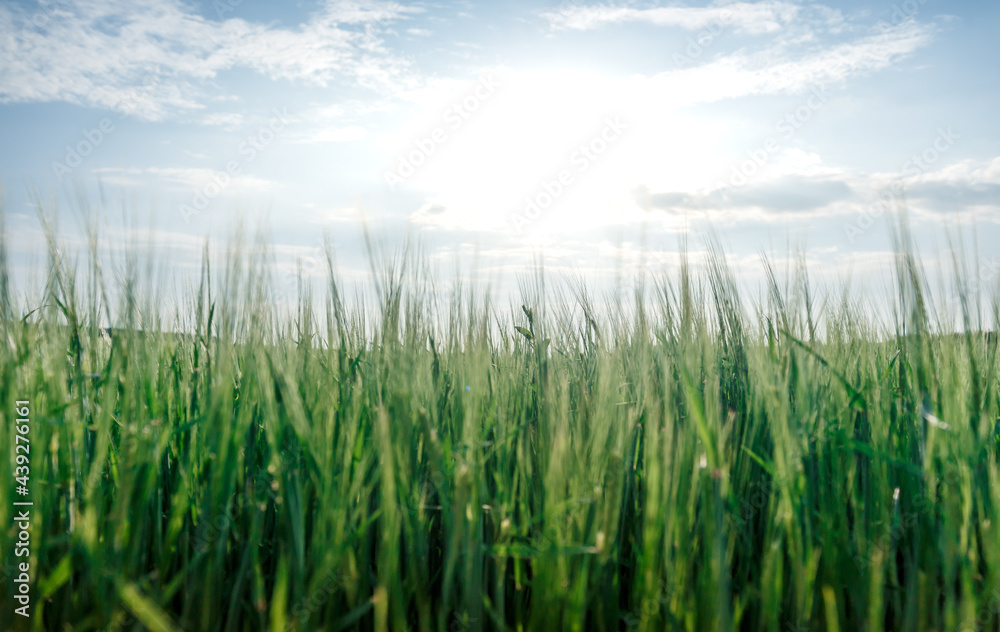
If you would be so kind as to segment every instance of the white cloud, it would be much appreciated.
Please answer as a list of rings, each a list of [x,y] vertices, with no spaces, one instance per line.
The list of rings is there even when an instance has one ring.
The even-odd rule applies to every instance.
[[[860,173],[850,169],[822,163],[818,156],[793,149],[782,154],[804,156],[802,162],[780,159],[768,164],[742,186],[696,190],[678,188],[667,191],[653,192],[642,186],[632,192],[639,206],[666,218],[684,215],[703,216],[714,221],[733,222],[782,223],[791,219],[810,220],[825,217],[873,214],[879,218],[888,211],[906,207],[916,217],[937,221],[942,214],[964,209],[975,213],[980,220],[1000,222],[1000,205],[996,195],[1000,188],[1000,157],[984,161],[966,160],[911,176],[905,168],[892,172]],[[894,195],[890,191],[902,191],[902,195]]]
[[[92,172],[98,175],[102,182],[126,186],[133,186],[159,184],[168,192],[190,193],[192,191],[199,190],[214,179],[226,175],[220,170],[197,167],[153,167],[143,168],[131,167],[123,168],[105,167],[92,169]],[[229,178],[225,190],[227,194],[254,193],[272,190],[280,186],[276,182],[263,178],[240,174]]]
[[[506,70],[496,95],[456,130],[446,127],[448,138],[404,183],[427,202],[410,212],[413,223],[439,229],[516,233],[514,215],[530,211],[525,199],[537,198],[562,170],[569,170],[573,180],[529,227],[532,233],[596,230],[600,227],[645,221],[648,216],[636,203],[632,192],[643,183],[654,191],[682,191],[691,193],[710,189],[746,156],[746,149],[732,146],[735,129],[722,120],[701,116],[693,105],[754,95],[802,95],[800,103],[814,103],[813,89],[822,89],[833,98],[839,84],[853,77],[889,67],[930,41],[930,30],[910,21],[878,35],[861,37],[849,42],[790,51],[782,43],[756,53],[740,51],[691,70],[673,70],[649,76],[610,76],[591,71],[561,69],[524,71]],[[769,178],[796,177],[820,180],[841,178],[842,172],[822,163],[819,156],[798,147],[794,137],[769,158]],[[378,137],[387,157],[387,168],[395,170],[398,157],[413,149],[415,140],[426,138],[435,119],[420,117],[411,127]],[[575,153],[581,145],[594,142],[607,118],[619,115],[628,129],[583,171]],[[440,112],[447,99],[414,90],[412,100],[439,104],[429,112]],[[806,194],[805,189],[785,201],[791,207]],[[756,207],[746,212],[755,217],[769,211]],[[832,204],[824,213],[840,212]]]
[[[936,183],[957,184],[973,186],[986,185],[1000,185],[1000,156],[985,163],[978,161],[967,159],[945,167],[937,171],[932,171],[913,179],[929,183]]]
[[[61,101],[128,112],[143,119],[158,120],[177,110],[202,108],[204,81],[232,68],[247,68],[274,80],[286,80],[325,86],[336,79],[375,89],[388,89],[407,83],[408,62],[385,48],[380,34],[389,23],[417,10],[396,3],[331,1],[296,29],[280,28],[233,18],[222,21],[207,20],[178,0],[80,0],[50,9],[37,28],[21,28],[30,15],[10,5],[0,6],[0,103]],[[365,24],[364,30],[341,28],[346,24]]]
[[[820,48],[796,56],[782,47],[773,48],[756,53],[739,52],[700,66],[675,72],[662,73],[658,78],[669,86],[675,101],[693,103],[758,94],[799,93],[814,87],[838,83],[850,77],[886,68],[930,42],[933,29],[915,22],[907,22],[888,29],[884,33],[872,35],[826,48]]]
[[[790,2],[774,1],[765,1],[753,3],[742,2],[706,7],[686,7],[678,6],[641,9],[608,5],[565,7],[541,14],[554,30],[593,30],[605,25],[632,22],[641,22],[659,26],[671,26],[693,31],[713,26],[724,28],[732,25],[736,30],[752,34],[769,33],[779,30],[797,17],[801,7]]]
[[[201,124],[209,126],[217,126],[221,127],[227,131],[232,131],[240,127],[244,122],[244,117],[241,113],[225,112],[217,112],[204,115],[199,121]]]
[[[144,171],[177,190],[184,190],[199,189],[223,172],[214,169],[189,167],[151,167]],[[275,182],[262,178],[244,175],[237,175],[232,177],[230,183],[226,186],[226,190],[231,193],[242,192],[252,192],[268,190],[279,186]]]
[[[342,127],[335,127],[323,128],[310,134],[310,136],[302,138],[299,142],[309,143],[316,142],[353,142],[362,140],[367,137],[368,133],[366,128],[356,125]]]

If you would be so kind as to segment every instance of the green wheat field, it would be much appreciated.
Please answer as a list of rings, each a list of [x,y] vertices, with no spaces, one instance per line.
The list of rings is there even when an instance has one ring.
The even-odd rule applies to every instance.
[[[0,629],[78,631],[555,630],[762,630],[770,631],[997,630],[1000,625],[1000,388],[996,326],[1000,313],[996,280],[980,285],[960,260],[950,272],[954,310],[929,282],[902,218],[894,226],[896,261],[893,298],[881,306],[853,294],[848,283],[818,291],[802,262],[786,271],[762,255],[767,281],[758,296],[746,296],[717,239],[700,255],[606,295],[538,268],[523,272],[517,292],[502,301],[461,282],[436,283],[416,254],[373,256],[367,302],[344,290],[331,255],[326,277],[287,311],[278,307],[267,240],[233,240],[225,257],[205,256],[179,307],[162,300],[154,275],[132,254],[112,269],[100,263],[98,237],[74,252],[49,231],[48,263],[33,287],[16,289],[8,257],[0,257],[0,420],[0,565]],[[17,401],[30,401],[28,496],[16,493]],[[31,500],[30,557],[15,557],[17,501]],[[31,618],[14,615],[21,562],[30,563]]]

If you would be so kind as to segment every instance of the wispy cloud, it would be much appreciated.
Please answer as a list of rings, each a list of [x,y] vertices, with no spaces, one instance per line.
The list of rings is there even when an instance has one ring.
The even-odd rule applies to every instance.
[[[883,32],[834,45],[818,46],[811,50],[794,52],[781,45],[753,53],[737,52],[708,63],[680,71],[669,71],[658,75],[659,80],[669,85],[681,101],[700,102],[757,94],[799,93],[814,87],[837,83],[851,77],[886,68],[902,60],[931,41],[934,31],[933,27],[910,21],[887,29]]]
[[[358,1],[330,1],[295,29],[249,22],[235,17],[222,21],[206,19],[178,0],[79,0],[48,11],[40,27],[22,28],[32,16],[14,5],[0,5],[0,103],[59,101],[124,111],[149,120],[161,119],[178,110],[202,108],[207,92],[206,82],[226,70],[244,67],[268,78],[324,86],[338,80],[378,90],[389,89],[407,81],[408,62],[385,47],[382,34],[389,24],[418,10],[392,2]]]
[[[186,190],[200,187],[219,172],[206,168],[184,167],[152,167],[145,170],[149,174],[171,185],[178,190]],[[229,192],[235,192],[239,190],[256,191],[267,190],[279,186],[275,182],[262,178],[245,175],[232,176],[232,182],[228,187]]]
[[[542,14],[553,30],[593,30],[609,24],[638,22],[661,26],[677,27],[688,30],[699,30],[715,24],[732,25],[736,30],[752,34],[770,33],[778,30],[796,18],[801,9],[798,5],[789,2],[775,1],[765,1],[753,3],[742,2],[706,7],[688,7],[678,6],[649,8],[643,9],[610,5],[562,7]]]
[[[104,183],[122,186],[148,186],[154,184],[159,185],[166,192],[185,193],[202,188],[206,183],[222,172],[210,168],[192,167],[159,167],[139,168],[135,167],[113,168],[104,167],[93,169],[93,173],[97,174]],[[260,193],[278,188],[278,183],[268,179],[246,175],[239,175],[231,177],[226,189],[227,194]]]
[[[232,112],[214,112],[201,117],[199,122],[204,125],[221,127],[229,132],[239,128],[245,121],[243,114]]]

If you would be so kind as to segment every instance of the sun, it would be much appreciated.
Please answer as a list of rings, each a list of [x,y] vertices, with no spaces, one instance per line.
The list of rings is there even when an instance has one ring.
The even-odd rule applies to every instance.
[[[421,193],[425,202],[411,217],[417,224],[447,228],[486,231],[506,230],[525,235],[554,235],[576,230],[591,230],[638,219],[643,213],[633,196],[637,187],[685,185],[702,177],[697,168],[712,163],[712,150],[720,133],[707,121],[672,108],[657,79],[646,77],[615,77],[584,69],[552,68],[519,71],[501,67],[472,82],[422,94],[421,114],[388,140],[395,162],[385,173],[391,184]]]

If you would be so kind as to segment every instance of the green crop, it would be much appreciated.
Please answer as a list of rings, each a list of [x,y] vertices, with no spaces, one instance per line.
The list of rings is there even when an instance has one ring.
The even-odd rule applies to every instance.
[[[373,259],[372,303],[347,301],[332,262],[320,293],[302,292],[291,315],[277,308],[267,247],[234,242],[224,261],[203,257],[200,279],[172,313],[158,301],[158,285],[133,255],[114,269],[101,267],[96,237],[82,263],[62,254],[51,231],[45,285],[15,296],[8,262],[0,262],[0,420],[0,518],[0,620],[4,629],[87,630],[614,630],[997,630],[1000,604],[1000,510],[998,340],[979,325],[979,292],[962,292],[957,320],[939,316],[903,224],[897,232],[896,297],[886,327],[873,308],[844,290],[816,298],[803,267],[783,286],[767,260],[767,295],[749,307],[721,250],[713,247],[704,265],[689,262],[598,304],[583,283],[552,283],[540,267],[525,279],[508,309],[465,285],[441,295],[415,256]],[[14,403],[31,399],[31,619],[14,616]],[[996,327],[999,308],[995,297],[986,312]]]

